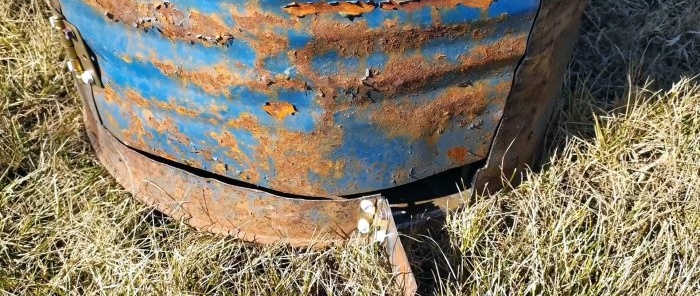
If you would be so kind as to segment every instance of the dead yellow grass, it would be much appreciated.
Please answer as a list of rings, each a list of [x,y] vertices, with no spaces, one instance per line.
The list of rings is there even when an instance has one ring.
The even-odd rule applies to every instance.
[[[468,207],[451,215],[445,229],[406,241],[424,295],[697,295],[700,291],[700,85],[692,78],[700,73],[700,2],[693,0],[591,0],[580,39],[545,155],[549,163],[522,186],[496,195],[470,200]],[[390,295],[393,278],[377,247],[352,245],[324,250],[300,250],[279,246],[259,247],[196,232],[134,201],[98,164],[85,137],[74,89],[61,67],[62,54],[55,35],[48,29],[46,9],[41,0],[6,0],[0,6],[0,292],[19,295],[148,294],[315,295]]]

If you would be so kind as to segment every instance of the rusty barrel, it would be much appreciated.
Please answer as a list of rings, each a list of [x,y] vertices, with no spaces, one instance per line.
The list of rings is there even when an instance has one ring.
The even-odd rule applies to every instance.
[[[126,188],[170,215],[187,218],[197,227],[263,241],[286,237],[305,243],[319,236],[340,241],[355,230],[362,202],[385,192],[401,192],[395,202],[414,204],[421,190],[396,191],[422,182],[437,187],[436,177],[452,172],[475,190],[496,190],[503,186],[502,176],[514,176],[536,160],[586,0],[392,0],[291,2],[287,0],[212,0],[208,1],[104,0],[52,0],[53,5],[74,56],[72,67],[80,81],[89,133],[101,161]],[[438,209],[445,206],[436,200],[460,199],[454,196],[430,196]]]

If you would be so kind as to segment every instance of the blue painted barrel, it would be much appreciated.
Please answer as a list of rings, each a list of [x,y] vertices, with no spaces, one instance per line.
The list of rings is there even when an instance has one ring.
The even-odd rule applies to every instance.
[[[322,197],[360,194],[400,186],[452,169],[486,159],[507,99],[511,89],[515,69],[524,55],[540,0],[315,1],[311,2],[218,0],[201,1],[189,0],[160,1],[138,0],[60,0],[64,16],[76,26],[95,55],[104,88],[95,88],[95,104],[103,124],[118,140],[135,149],[191,167],[283,193]]]

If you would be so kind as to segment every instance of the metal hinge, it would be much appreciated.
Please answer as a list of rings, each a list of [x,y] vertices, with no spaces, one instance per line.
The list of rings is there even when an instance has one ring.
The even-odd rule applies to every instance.
[[[370,240],[374,243],[382,243],[392,268],[392,272],[397,275],[397,282],[404,295],[415,295],[417,291],[418,286],[405,250],[402,243],[397,229],[389,202],[384,197],[378,196],[375,198],[362,201],[360,206],[364,216],[358,222],[358,231],[363,234],[367,235],[371,235]]]
[[[76,79],[83,83],[99,87],[103,87],[99,74],[96,61],[96,58],[88,48],[77,28],[67,21],[60,11],[58,4],[51,2],[53,15],[49,20],[53,28],[61,32],[61,44],[67,55],[67,67],[70,72],[74,74]]]

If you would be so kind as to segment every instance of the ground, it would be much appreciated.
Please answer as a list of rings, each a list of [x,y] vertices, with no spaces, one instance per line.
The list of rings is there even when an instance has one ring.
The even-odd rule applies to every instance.
[[[405,240],[424,295],[696,295],[700,293],[700,85],[695,77],[700,73],[700,0],[591,0],[585,14],[583,30],[567,75],[545,156],[547,164],[519,188],[470,200],[464,210],[451,214],[445,229]],[[48,29],[47,9],[42,0],[8,0],[0,2],[0,291],[8,295],[93,294],[376,295],[394,294],[393,278],[378,249],[354,244],[325,250],[301,250],[280,246],[260,247],[197,232],[138,203],[99,166],[85,136],[76,93],[61,65],[62,55],[56,34]]]

